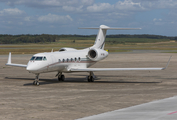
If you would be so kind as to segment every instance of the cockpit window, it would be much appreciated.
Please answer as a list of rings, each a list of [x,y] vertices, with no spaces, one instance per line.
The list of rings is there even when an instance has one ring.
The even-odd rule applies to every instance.
[[[44,57],[36,57],[35,61],[42,61],[42,58]]]
[[[43,57],[43,61],[46,61],[47,60],[46,57]]]
[[[31,60],[31,61],[35,59],[34,55],[30,60]]]
[[[33,56],[30,60],[31,61],[43,61],[41,60],[46,61],[47,61],[47,59],[44,55],[44,57],[40,56],[42,57],[37,56]]]

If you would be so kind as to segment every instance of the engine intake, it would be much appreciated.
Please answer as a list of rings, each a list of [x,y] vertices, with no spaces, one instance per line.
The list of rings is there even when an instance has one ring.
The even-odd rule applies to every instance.
[[[95,50],[90,50],[88,53],[89,57],[94,58],[98,55],[97,54]]]
[[[88,58],[93,61],[98,61],[103,59],[107,57],[108,56],[108,52],[104,50],[100,49],[96,49],[94,48],[90,50],[89,50],[88,54]]]

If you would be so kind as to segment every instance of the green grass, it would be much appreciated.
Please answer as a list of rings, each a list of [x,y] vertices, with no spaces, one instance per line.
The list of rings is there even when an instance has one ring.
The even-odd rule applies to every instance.
[[[142,38],[107,38],[106,41],[108,43],[116,43],[120,44],[131,43],[150,43],[163,42],[170,41],[170,39],[156,39]]]
[[[86,48],[91,46],[94,44],[95,40],[88,40],[90,39],[84,40],[77,40],[73,41],[73,39],[63,39],[55,42],[49,43],[40,43],[36,44],[32,43],[20,44],[2,45],[0,45],[0,54],[7,54],[10,52],[12,52],[12,54],[33,54],[43,52],[49,52],[53,49],[54,51],[58,51],[60,48],[65,47],[69,47],[73,48],[80,49]],[[133,50],[177,50],[177,43],[175,42],[170,42],[166,40],[162,39],[163,40],[157,40],[159,41],[161,42],[153,42],[156,41],[156,39],[147,39],[141,38],[143,39],[137,39],[136,37],[136,40],[141,41],[146,41],[145,43],[141,42],[135,42],[134,38],[127,38],[123,39],[121,38],[122,42],[123,41],[127,41],[125,43],[114,42],[116,43],[111,42],[114,41],[116,39],[120,39],[118,38],[108,38],[106,41],[105,49],[108,49],[110,53],[111,52],[127,52]],[[134,42],[131,43],[127,42],[128,41],[134,41]],[[150,41],[154,41],[150,43],[149,43]]]

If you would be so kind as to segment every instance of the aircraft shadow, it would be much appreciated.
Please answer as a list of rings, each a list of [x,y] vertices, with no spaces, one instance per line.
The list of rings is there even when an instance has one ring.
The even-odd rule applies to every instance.
[[[66,78],[65,81],[61,82],[62,81],[58,81],[57,77],[56,79],[41,79],[39,80],[40,84],[41,85],[52,84],[67,83],[88,83],[86,79],[87,78]],[[99,83],[136,83],[149,84],[156,83],[160,83],[163,81],[146,82],[148,81],[126,81],[126,78],[125,81],[121,79],[122,80],[109,81],[111,80],[107,81],[100,80],[102,79],[100,78],[95,78],[97,79],[93,82],[88,82],[91,83],[96,83],[94,84]],[[34,78],[15,78],[5,77],[5,79],[21,80],[29,80],[34,81]],[[24,84],[24,86],[29,86],[33,85],[33,82],[29,83]]]
[[[101,78],[105,77],[105,78],[109,77],[113,78],[116,77],[114,78],[125,77],[137,77],[139,76],[134,76],[128,75],[130,76],[122,75],[94,75]],[[145,78],[145,77],[149,77],[158,78],[161,76],[141,76]],[[72,76],[85,76],[86,77],[88,75],[82,75],[76,74],[72,74]]]

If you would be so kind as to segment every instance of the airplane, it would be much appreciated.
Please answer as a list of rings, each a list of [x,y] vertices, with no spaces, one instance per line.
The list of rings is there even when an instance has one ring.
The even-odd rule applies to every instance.
[[[116,71],[137,70],[149,70],[147,71],[154,70],[164,70],[166,69],[169,64],[171,57],[170,58],[166,66],[166,67],[162,68],[88,68],[93,65],[99,61],[105,59],[108,55],[108,51],[104,50],[106,34],[107,30],[133,30],[142,29],[140,28],[115,28],[109,27],[105,25],[100,25],[100,27],[96,28],[79,28],[82,29],[98,29],[98,32],[94,45],[88,48],[82,49],[83,50],[78,50],[74,48],[68,48],[66,47],[62,48],[58,51],[53,52],[53,50],[50,52],[38,53],[32,56],[27,65],[21,64],[17,64],[11,63],[11,51],[9,54],[8,60],[6,64],[6,65],[26,68],[26,69],[29,73],[33,73],[36,76],[34,81],[33,84],[38,86],[40,85],[39,80],[39,75],[42,73],[53,72],[57,72],[56,77],[58,76],[58,81],[64,81],[65,77],[63,73],[80,72],[89,72],[89,74],[87,77],[88,82],[94,82],[95,76],[93,72],[100,71]]]

